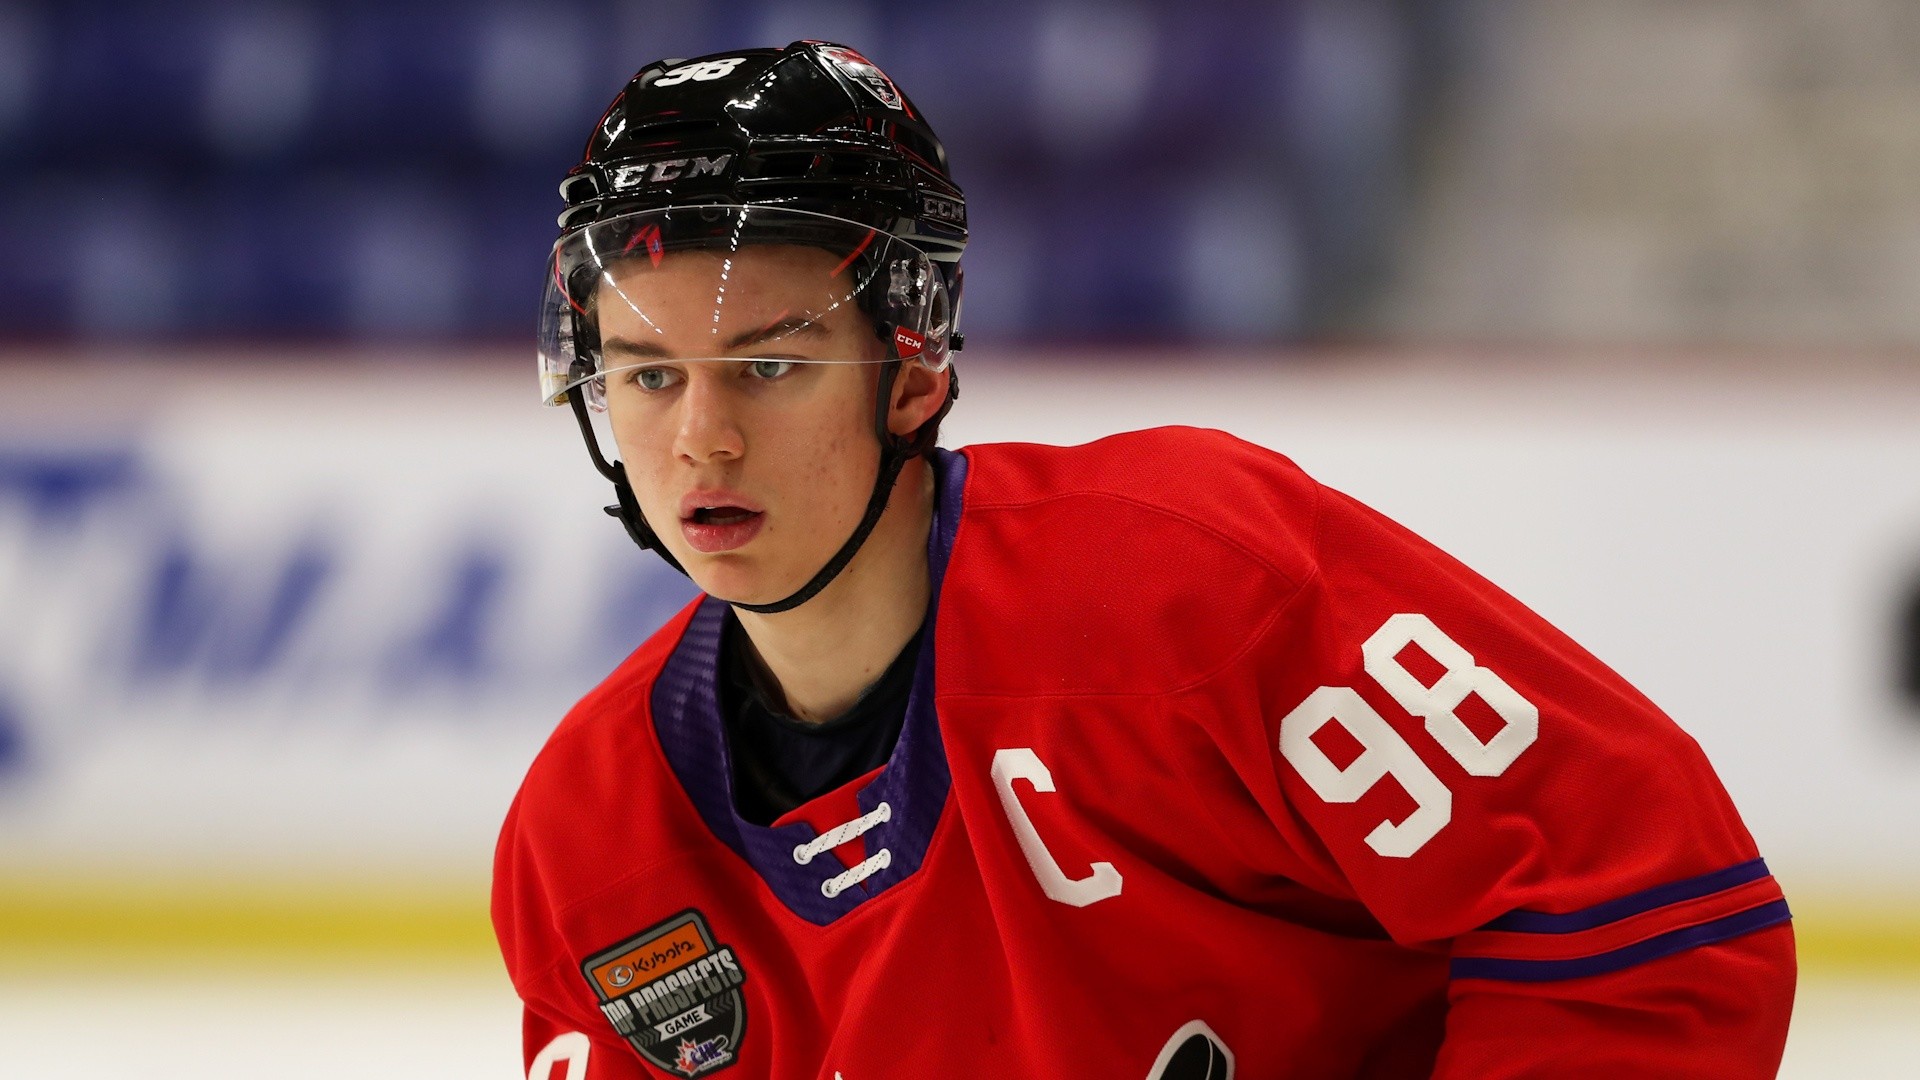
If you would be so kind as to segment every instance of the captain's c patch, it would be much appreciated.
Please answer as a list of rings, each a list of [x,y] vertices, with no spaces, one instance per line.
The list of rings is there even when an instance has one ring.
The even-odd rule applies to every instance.
[[[745,1029],[744,970],[732,947],[717,943],[701,912],[690,909],[589,957],[580,965],[611,1025],[645,1059],[665,1071],[691,1077],[725,1068],[737,1061]]]

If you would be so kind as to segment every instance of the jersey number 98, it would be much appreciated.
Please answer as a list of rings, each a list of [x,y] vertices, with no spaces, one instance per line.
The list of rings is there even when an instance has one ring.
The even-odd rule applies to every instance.
[[[1403,613],[1392,616],[1361,646],[1365,673],[1410,714],[1422,718],[1427,734],[1472,776],[1497,777],[1538,737],[1538,709],[1492,671],[1475,664],[1472,656],[1424,615]],[[1402,736],[1352,688],[1322,686],[1281,720],[1279,751],[1318,796],[1331,803],[1354,803],[1386,776],[1392,776],[1416,803],[1416,810],[1400,822],[1381,821],[1364,839],[1381,856],[1408,858],[1434,837],[1451,819],[1452,792]],[[1337,721],[1363,747],[1344,768],[1336,765],[1312,738],[1326,724]],[[1476,693],[1503,722],[1493,737],[1483,741],[1458,717],[1458,707]],[[1446,669],[1431,686],[1422,682],[1397,659],[1409,644],[1417,645]]]

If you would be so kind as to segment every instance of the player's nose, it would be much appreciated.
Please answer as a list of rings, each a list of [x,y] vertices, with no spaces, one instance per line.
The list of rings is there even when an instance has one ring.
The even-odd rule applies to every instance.
[[[733,405],[717,372],[709,370],[712,366],[695,364],[687,376],[685,388],[679,399],[674,449],[677,456],[692,463],[739,457],[744,451],[744,439]]]

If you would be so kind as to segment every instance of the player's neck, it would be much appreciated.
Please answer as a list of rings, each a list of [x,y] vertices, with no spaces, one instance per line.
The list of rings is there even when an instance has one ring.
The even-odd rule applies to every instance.
[[[821,723],[844,714],[881,675],[922,625],[932,589],[926,553],[934,498],[933,472],[924,458],[916,458],[905,467],[882,517],[858,553],[837,578],[817,596],[790,611],[769,615],[735,609],[762,665],[778,684],[791,716]]]

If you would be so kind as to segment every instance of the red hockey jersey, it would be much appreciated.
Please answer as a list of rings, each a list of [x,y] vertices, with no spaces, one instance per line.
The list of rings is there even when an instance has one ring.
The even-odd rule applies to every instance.
[[[709,1076],[819,1080],[1050,1077],[1197,1080],[1288,1078],[1772,1077],[1791,1005],[1795,965],[1786,902],[1699,748],[1640,693],[1525,607],[1397,524],[1310,479],[1282,457],[1219,433],[1163,428],[1070,448],[998,444],[939,454],[930,564],[936,593],[901,736],[887,765],[763,828],[736,814],[715,683],[723,604],[702,597],[573,709],[531,768],[498,844],[493,914],[506,965],[524,1002],[527,1064],[534,1080]]]

